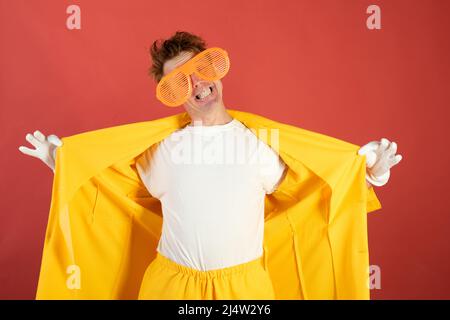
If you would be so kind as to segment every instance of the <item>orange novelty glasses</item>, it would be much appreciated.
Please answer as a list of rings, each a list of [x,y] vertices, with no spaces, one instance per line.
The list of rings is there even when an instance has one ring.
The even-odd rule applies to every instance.
[[[214,47],[205,50],[199,53],[181,66],[175,69],[163,77],[158,84],[156,90],[156,95],[159,101],[170,107],[174,107],[179,106],[186,102],[192,94],[193,88],[190,76],[193,72],[194,73],[201,78],[208,81],[213,81],[221,79],[228,73],[230,66],[230,61],[226,51],[218,47]]]

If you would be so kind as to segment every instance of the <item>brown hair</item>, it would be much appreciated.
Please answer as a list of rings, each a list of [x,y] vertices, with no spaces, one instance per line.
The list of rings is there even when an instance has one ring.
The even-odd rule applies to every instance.
[[[165,62],[171,59],[179,54],[183,51],[188,51],[193,52],[196,54],[202,51],[206,50],[206,42],[199,36],[183,31],[177,31],[173,36],[166,40],[160,39],[154,41],[150,49],[150,53],[152,60],[152,65],[149,71],[149,75],[153,77],[158,83],[163,76],[163,67]],[[160,47],[157,45],[162,42]]]

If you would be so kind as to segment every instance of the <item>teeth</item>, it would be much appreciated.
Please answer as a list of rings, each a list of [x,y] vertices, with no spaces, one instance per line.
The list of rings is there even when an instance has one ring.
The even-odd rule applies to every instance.
[[[200,94],[200,98],[203,98],[210,94],[210,90],[208,89],[206,90],[205,90]]]
[[[212,91],[209,87],[207,88],[206,88],[199,94],[196,96],[200,99],[203,99],[204,98],[212,93]]]

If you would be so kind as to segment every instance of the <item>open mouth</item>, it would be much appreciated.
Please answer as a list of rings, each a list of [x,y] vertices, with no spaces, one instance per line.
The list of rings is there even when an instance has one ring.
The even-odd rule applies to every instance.
[[[208,90],[203,90],[203,92],[199,94],[196,95],[195,98],[197,101],[201,101],[205,100],[210,96],[213,94],[213,86],[209,86],[211,87],[208,87],[209,91],[208,93]]]

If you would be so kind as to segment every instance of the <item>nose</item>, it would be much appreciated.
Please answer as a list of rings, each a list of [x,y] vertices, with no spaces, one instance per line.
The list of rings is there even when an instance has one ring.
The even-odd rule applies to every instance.
[[[202,82],[204,82],[206,81],[196,75],[195,73],[194,73],[190,75],[192,83],[193,88],[196,88],[200,86]]]

